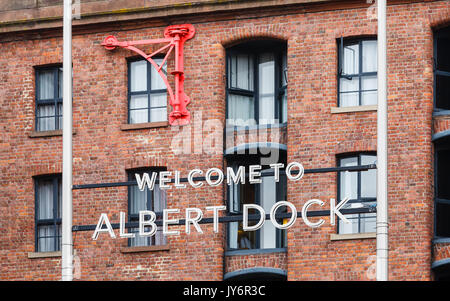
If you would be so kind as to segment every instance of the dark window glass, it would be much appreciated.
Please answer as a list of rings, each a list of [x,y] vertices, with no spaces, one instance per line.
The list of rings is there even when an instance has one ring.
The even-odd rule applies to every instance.
[[[450,140],[446,137],[436,143],[435,162],[435,235],[438,237],[450,237],[450,187],[449,183],[450,175]]]
[[[167,92],[165,84],[155,68],[147,60],[141,60],[137,61],[129,61],[129,87],[128,91],[129,107],[129,124],[140,123],[167,121]],[[153,60],[159,65],[163,62],[163,59],[157,59],[159,58]],[[165,63],[162,69],[165,74],[166,72],[166,65]]]
[[[447,184],[450,178],[450,149],[437,150],[437,164],[438,162],[437,171],[437,197],[442,199],[446,199],[450,200],[450,185]]]
[[[36,131],[45,131],[62,129],[62,90],[63,84],[62,71],[62,67],[48,67],[44,68],[36,68]]]
[[[446,203],[438,202],[436,204],[436,236],[441,237],[450,237],[450,203]]]
[[[437,49],[436,50],[437,57],[436,66],[438,70],[450,72],[450,33],[449,35],[450,30],[448,28],[445,32],[444,30],[441,35],[437,35],[436,45]]]
[[[139,222],[139,211],[148,210],[156,212],[154,213],[162,212],[166,207],[166,192],[160,189],[158,184],[157,183],[152,191],[146,188],[144,191],[140,191],[137,185],[131,186],[129,188],[129,206],[128,210],[130,222]],[[162,228],[158,227],[157,233],[153,236],[147,237],[139,237],[139,228],[132,228],[129,232],[135,233],[136,237],[134,238],[130,238],[128,242],[129,246],[142,246],[161,245],[165,245],[166,241],[165,237],[162,233]],[[142,177],[143,171],[129,171],[129,180],[135,180],[135,174],[139,173]],[[153,171],[158,172],[155,170],[144,171],[150,174],[148,175],[151,177]]]
[[[440,109],[450,110],[450,76],[440,75],[437,74],[435,77],[435,81],[436,89],[435,93],[436,95],[436,107]]]
[[[450,110],[450,42],[450,28],[446,28],[439,31],[435,33],[435,78],[435,110]]]
[[[366,105],[375,105],[377,102],[377,41],[373,39],[363,39],[365,40],[340,41],[339,62],[339,106],[342,107]]]
[[[230,214],[241,215],[243,212],[243,204],[257,204],[264,208],[268,214],[272,206],[277,202],[282,200],[286,200],[286,191],[287,187],[285,175],[281,174],[279,183],[275,182],[274,176],[263,176],[269,172],[274,172],[268,166],[264,166],[262,172],[262,184],[249,184],[247,178],[245,184],[233,184],[228,186],[228,201]],[[254,231],[243,231],[243,227],[242,222],[234,222],[228,223],[228,250],[245,249],[259,249],[282,248],[286,245],[285,231],[275,228],[270,220],[264,223],[261,229]],[[233,167],[235,171],[241,166],[245,166],[248,173],[249,161],[237,161],[229,160],[229,166]],[[257,211],[249,210],[249,214],[259,213]],[[249,225],[254,225],[256,222],[249,221]]]
[[[345,209],[376,206],[376,169],[372,169],[367,171],[353,172],[346,171],[338,173],[338,184],[339,202],[345,198],[349,198],[350,200],[343,209]],[[363,214],[358,214],[346,215],[346,217],[351,223],[349,224],[345,223],[341,220],[339,221],[338,230],[339,234],[348,234],[357,233],[376,232],[375,224],[376,222],[376,213],[365,213]],[[375,164],[376,159],[376,155],[372,154],[363,154],[342,157],[337,160],[340,167],[357,166]]]
[[[285,44],[262,42],[256,43],[241,45],[231,48],[227,52],[227,124],[233,126],[243,126],[257,124],[265,124],[282,123],[287,122],[287,62]]]
[[[36,248],[37,252],[46,252],[59,251],[61,247],[61,201],[62,197],[61,180],[60,176],[50,176],[46,177],[40,177],[35,180],[36,194],[36,218],[35,216],[36,224]]]

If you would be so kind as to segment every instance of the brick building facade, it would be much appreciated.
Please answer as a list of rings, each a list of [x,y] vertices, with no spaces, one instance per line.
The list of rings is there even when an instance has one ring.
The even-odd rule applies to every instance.
[[[73,184],[124,182],[134,170],[161,168],[186,174],[193,169],[225,168],[233,163],[227,152],[237,145],[253,145],[252,129],[269,128],[268,141],[276,145],[286,162],[300,161],[306,169],[340,166],[347,159],[360,163],[367,157],[376,155],[376,107],[370,98],[374,91],[364,87],[374,75],[363,68],[371,68],[370,41],[376,41],[377,23],[374,5],[365,1],[298,0],[272,1],[198,1],[191,3],[175,0],[100,1],[80,1],[80,18],[73,21]],[[388,128],[390,253],[388,277],[392,280],[429,280],[445,278],[450,260],[450,231],[445,219],[447,209],[445,185],[448,151],[450,95],[445,83],[450,70],[445,54],[450,50],[446,29],[450,24],[450,1],[388,1]],[[58,229],[58,176],[62,171],[62,133],[58,124],[58,69],[62,62],[62,1],[0,1],[0,166],[1,170],[0,217],[0,280],[55,280],[60,278],[61,259],[57,240],[38,235]],[[252,247],[231,247],[233,232],[221,223],[219,233],[214,233],[211,224],[202,225],[203,232],[168,237],[164,242],[133,246],[124,238],[114,240],[103,234],[93,242],[92,231],[74,232],[75,278],[85,280],[219,280],[237,277],[274,277],[291,280],[372,280],[376,244],[369,217],[358,218],[358,226],[347,231],[331,225],[325,216],[325,225],[314,230],[299,221],[274,244],[261,242],[268,234],[261,234]],[[196,30],[195,37],[185,44],[185,90],[192,100],[187,109],[192,113],[192,125],[181,128],[170,126],[164,117],[155,122],[149,117],[130,123],[129,103],[133,97],[132,63],[137,55],[123,49],[108,52],[100,44],[106,36],[113,34],[121,41],[161,38],[166,25],[192,23]],[[125,187],[75,190],[73,194],[74,225],[95,225],[101,213],[106,212],[113,223],[119,222],[119,211],[129,212],[130,189]],[[287,181],[286,200],[300,208],[308,200],[337,198],[349,174],[308,174],[299,182]],[[268,114],[278,120],[224,129],[232,95],[237,94],[234,105],[250,100],[264,101],[266,85],[261,85],[272,72],[276,83],[271,102],[281,105],[268,113],[260,106],[256,114]],[[217,187],[170,189],[165,194],[166,208],[179,208],[230,205],[229,188],[225,184]],[[52,220],[40,219],[36,204],[49,197],[54,201]],[[184,151],[178,153],[174,145],[184,130]],[[212,136],[220,147],[208,152],[204,147]],[[246,74],[247,79],[232,85],[235,74]],[[355,93],[345,87],[361,81]],[[219,121],[221,128],[211,127],[210,120]],[[238,161],[250,161],[251,156],[242,155]],[[372,177],[364,173],[357,184]],[[169,73],[173,65],[172,57],[166,66]],[[147,54],[157,48],[144,46]],[[143,106],[148,114],[153,103]],[[147,85],[149,99],[155,95]],[[43,113],[48,105],[52,116]],[[243,139],[230,139],[231,134]]]

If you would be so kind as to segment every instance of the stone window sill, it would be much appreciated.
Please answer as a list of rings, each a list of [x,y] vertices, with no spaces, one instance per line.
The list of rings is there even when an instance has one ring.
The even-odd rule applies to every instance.
[[[341,107],[331,107],[331,114],[349,113],[358,112],[377,111],[377,105],[363,105],[365,106],[361,106]]]
[[[61,257],[62,255],[61,251],[57,251],[53,252],[30,252],[28,253],[28,257],[29,259],[44,258],[50,258]]]
[[[367,233],[347,234],[331,234],[330,236],[330,240],[333,241],[350,240],[367,239],[371,239],[376,238],[376,233],[374,232],[369,232],[371,233]]]
[[[157,245],[153,246],[149,246],[131,247],[124,247],[120,249],[121,253],[130,253],[149,252],[168,251],[170,250],[170,247],[167,245]]]
[[[48,137],[61,136],[63,135],[63,131],[61,128],[60,130],[42,131],[33,131],[30,133],[28,135],[29,138],[33,138]],[[73,135],[77,134],[76,133],[75,129],[74,131],[73,129]]]
[[[168,121],[165,121],[161,122],[152,122],[148,123],[128,124],[122,124],[121,126],[121,130],[124,131],[132,130],[147,129],[153,128],[166,127],[169,125]]]

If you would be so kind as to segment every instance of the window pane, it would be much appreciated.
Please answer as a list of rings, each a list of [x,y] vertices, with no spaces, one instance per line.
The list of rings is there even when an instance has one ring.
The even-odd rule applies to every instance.
[[[450,55],[449,57],[450,49],[450,38],[448,37],[438,37],[436,43],[437,41],[437,69],[441,71],[445,71],[450,72]]]
[[[166,190],[163,190],[158,187],[160,186],[155,184],[154,190],[153,209],[156,212],[162,212],[166,207]]]
[[[359,77],[353,77],[352,79],[340,78],[340,107],[354,106],[358,106],[359,104]]]
[[[253,91],[253,56],[246,54],[239,54],[237,55],[232,55],[229,60],[230,78],[229,76],[230,87]]]
[[[150,121],[153,122],[167,121],[167,108],[163,107],[165,108],[161,108],[151,109],[150,112]]]
[[[241,212],[240,200],[241,190],[241,184],[232,184],[228,186],[229,192],[228,191],[229,205],[229,211],[232,213],[237,213]],[[232,169],[233,168],[234,172],[238,172],[239,164],[235,162],[231,164]],[[242,189],[246,189],[245,185]]]
[[[38,108],[38,117],[54,117],[55,113],[55,105],[51,104],[49,105],[39,105]]]
[[[165,83],[157,71],[152,64],[151,71],[151,90],[166,89]],[[154,59],[154,61],[159,65],[161,64],[163,60],[162,58]],[[167,68],[167,63],[165,63],[162,69],[163,70],[165,71]]]
[[[260,56],[259,67],[259,114],[260,124],[272,124],[275,116],[275,66],[274,57],[273,53],[265,53]]]
[[[358,172],[352,172],[346,171],[340,173],[340,200],[345,199],[343,198],[357,199],[358,177]],[[353,157],[349,158],[345,158],[340,160],[340,167],[357,166],[358,164],[357,157]]]
[[[266,212],[270,212],[270,210],[275,203],[277,198],[276,191],[276,184],[274,176],[266,176],[262,178],[262,182],[260,185],[260,206],[262,206]],[[264,223],[260,231],[260,248],[276,248],[276,229],[270,220]],[[274,171],[271,169],[267,171]]]
[[[237,238],[237,242],[234,244],[237,244],[239,250],[240,249],[253,249],[257,248],[257,231],[243,231],[243,226],[242,222],[239,222],[238,225]],[[256,221],[249,221],[249,225],[251,226],[256,224]]]
[[[362,59],[363,63],[362,70],[364,72],[376,72],[377,70],[377,41],[375,40],[369,40],[367,41],[362,41],[363,53]]]
[[[58,119],[58,129],[62,129],[63,127],[63,116],[62,118],[63,112],[63,108],[62,103],[61,103],[57,105],[58,110],[57,115],[59,116],[55,117]]]
[[[344,216],[348,219],[350,223],[348,224],[343,221],[344,220],[339,219],[339,234],[347,234],[358,233],[358,225],[359,221],[357,213],[353,215],[346,215]]]
[[[129,233],[134,233],[135,235],[135,237],[129,239],[129,244],[131,247],[140,246],[147,246],[151,245],[151,238],[153,237],[145,236],[143,237],[139,235],[139,228],[130,228]]]
[[[61,232],[62,230],[61,224],[57,224],[56,226],[57,236],[55,237],[56,241],[56,250],[54,251],[58,251],[61,250],[62,242],[62,238],[61,240],[62,234]]]
[[[366,214],[361,214],[361,222],[360,220],[361,226],[360,233],[371,233],[376,232],[376,213],[368,213]]]
[[[146,94],[142,94],[144,95],[132,95],[130,98],[130,109],[138,109],[147,108],[148,106],[148,95]]]
[[[38,219],[42,220],[43,219],[53,219],[53,180],[40,180],[37,185],[38,191]]]
[[[361,105],[376,105],[377,103],[377,91],[366,91],[361,93],[362,101],[361,100]]]
[[[440,109],[450,110],[450,76],[436,75],[436,107]]]
[[[231,222],[227,224],[229,228],[228,233],[228,245],[230,249],[237,249],[238,247],[238,231],[239,223],[237,222]]]
[[[130,111],[130,123],[133,124],[140,123],[144,123],[148,122],[148,109],[141,109],[139,110],[134,110]]]
[[[445,237],[450,237],[450,204],[436,203],[436,236]]]
[[[377,76],[365,76],[360,79],[362,80],[361,85],[362,91],[373,90],[377,90]]]
[[[375,168],[370,170],[361,172],[361,197],[366,198],[376,198],[376,172]],[[367,165],[374,164],[376,160],[376,156],[370,155],[362,155],[361,158],[361,165]]]
[[[244,96],[240,95],[235,95],[230,93],[228,99],[228,122],[233,125],[248,125],[255,124],[254,115],[254,101],[253,97]]]
[[[230,223],[229,227],[228,244],[230,248],[247,249],[251,249],[256,248],[256,231],[243,231],[242,224],[241,222],[237,223]],[[254,204],[256,195],[255,194],[255,185],[249,184],[248,181],[244,184],[240,184],[238,189],[233,188],[233,192],[235,196],[234,200],[230,200],[230,211],[235,213],[242,212],[243,204]],[[253,225],[256,223],[250,220],[249,225]],[[250,210],[249,214],[253,214],[257,212]]]
[[[42,100],[50,99],[54,99],[54,71],[52,70],[42,70],[38,72],[39,76],[39,99]]]
[[[437,176],[437,198],[445,199],[450,200],[450,185],[448,184],[450,177],[450,150],[447,149],[437,151],[437,172],[436,170]],[[450,221],[450,214],[448,217]]]
[[[54,113],[55,106],[53,105],[39,105],[38,108],[37,116],[38,118],[37,122],[38,130],[41,131],[55,130],[55,111]]]
[[[61,218],[62,212],[62,180],[60,177],[58,180],[58,197],[57,204],[58,208],[57,209],[57,218]]]
[[[355,92],[359,91],[359,77],[353,77],[352,79],[342,78],[340,80],[340,92]]]
[[[54,229],[54,225],[49,225],[51,226],[39,226],[37,230],[38,232],[38,252],[49,252],[56,251],[55,248],[55,243],[56,239]]]
[[[142,91],[146,91],[147,89],[147,61],[143,60],[139,60],[141,61],[131,62],[130,65],[130,84],[131,92]]]
[[[165,245],[167,244],[166,237],[162,232],[162,227],[158,227],[158,229],[154,237],[154,241],[155,245]]]
[[[358,106],[359,104],[359,92],[355,92],[353,93],[341,93],[340,96],[340,107]]]
[[[344,46],[344,53],[343,72],[345,74],[359,74],[359,45],[357,44],[353,44],[355,45],[350,45]]]
[[[229,211],[232,213],[239,213],[240,211],[239,194],[240,196],[240,186],[242,185],[236,184],[232,184],[228,186],[229,192],[229,207],[230,205]]]
[[[47,117],[43,118],[39,118],[38,121],[38,131],[44,131],[55,130],[55,118],[53,117]]]
[[[281,123],[286,123],[288,119],[288,111],[287,94],[287,90],[286,88],[284,95],[282,97],[282,116]]]
[[[62,98],[63,98],[63,68],[58,68],[59,75],[57,76],[59,76],[59,80],[58,85],[59,85],[58,90],[59,96],[57,97]]]
[[[167,121],[167,97],[166,93],[160,93],[156,94],[151,94],[150,98],[151,102],[151,107],[162,107],[160,108],[152,108],[150,112],[150,121],[152,122]]]
[[[150,192],[147,188],[143,191],[140,191],[137,185],[135,186],[131,186],[130,189],[130,203],[129,214],[139,214],[139,211],[146,210],[147,210],[147,206],[148,196],[150,196]]]
[[[275,101],[273,96],[260,96],[259,103],[259,124],[272,124],[274,123],[275,111]]]
[[[165,93],[160,93],[154,94],[156,93],[152,94],[151,93],[150,99],[151,103],[151,107],[166,107],[167,105],[167,94]]]
[[[361,78],[362,94],[361,105],[373,105],[377,104],[377,76],[366,76]]]
[[[287,178],[286,174],[280,174],[280,177],[279,182],[277,185],[277,201],[287,201]]]

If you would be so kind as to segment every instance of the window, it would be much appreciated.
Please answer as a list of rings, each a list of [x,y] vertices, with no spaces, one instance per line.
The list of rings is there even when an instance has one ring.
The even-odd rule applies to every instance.
[[[279,201],[286,200],[286,193],[287,187],[285,174],[280,173],[280,182],[275,182],[274,176],[265,176],[263,175],[274,171],[268,166],[264,166],[261,172],[262,176],[262,184],[249,184],[247,178],[245,184],[233,184],[228,187],[228,210],[230,215],[243,215],[243,204],[258,204],[268,213],[274,204]],[[261,249],[282,248],[286,246],[286,232],[274,227],[270,220],[264,223],[261,229],[254,231],[243,231],[243,226],[242,222],[232,222],[228,223],[228,250],[249,249]],[[245,166],[248,173],[248,166],[254,164],[259,164],[256,157],[251,158],[247,157],[246,161],[233,159],[229,160],[229,165],[236,171],[239,166]],[[249,209],[249,214],[258,213]],[[256,222],[249,221],[249,225],[254,225]]]
[[[232,48],[227,51],[227,124],[233,126],[244,126],[258,124],[264,124],[283,123],[287,122],[287,68],[286,47],[284,43],[257,42],[242,44]]]
[[[338,86],[339,86],[338,101],[340,107],[368,105],[373,105],[377,104],[377,41],[374,39],[354,40],[344,41],[342,38],[340,42],[339,59]]]
[[[450,138],[439,141],[435,146],[436,149],[435,154],[435,237],[450,237],[450,188],[448,184],[448,181],[450,177]]]
[[[347,171],[338,173],[338,196],[339,202],[345,198],[349,198],[350,200],[343,209],[367,207],[376,207],[376,170],[372,169],[367,171],[351,172]],[[338,233],[341,234],[376,232],[376,213],[366,213],[362,214],[358,214],[346,215],[346,218],[352,223],[348,224],[340,220],[338,226]],[[338,158],[338,163],[340,167],[357,166],[375,164],[376,158],[375,154],[364,153],[362,154],[347,156]]]
[[[146,210],[154,211],[155,213],[162,212],[166,207],[166,191],[159,189],[159,184],[155,184],[153,191],[146,189],[144,191],[140,191],[137,185],[129,186],[129,201],[128,206],[129,218],[129,222],[139,222],[139,211]],[[139,235],[139,228],[132,228],[129,232],[135,233],[136,237],[128,239],[128,246],[141,246],[162,245],[166,244],[165,236],[162,233],[162,228],[158,227],[157,233],[153,236],[141,237]],[[136,171],[129,171],[129,180],[135,180],[135,174],[138,173],[142,176],[145,171],[151,176],[152,172],[156,172],[157,170],[140,170]],[[163,217],[157,215],[157,219],[161,218]]]
[[[62,200],[61,180],[61,176],[48,176],[44,177],[39,177],[35,179],[35,197],[36,201],[35,212],[36,227],[35,231],[36,243],[36,248],[37,252],[46,252],[59,251],[61,247],[61,198]]]
[[[165,84],[155,68],[146,60],[139,60],[128,62],[129,76],[128,100],[129,104],[129,118],[128,122],[131,124],[140,123],[167,121],[167,93]],[[163,59],[157,59],[159,58],[153,60],[159,65],[162,63]],[[166,72],[166,63],[162,69],[165,74]]]
[[[435,82],[435,111],[450,110],[450,56],[448,55],[450,52],[450,28],[446,28],[435,33],[434,48],[435,66],[434,70]]]
[[[62,67],[45,67],[45,68],[36,68],[36,131],[46,131],[62,129],[62,94],[63,84]]]

